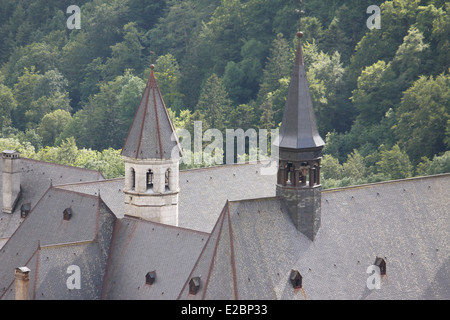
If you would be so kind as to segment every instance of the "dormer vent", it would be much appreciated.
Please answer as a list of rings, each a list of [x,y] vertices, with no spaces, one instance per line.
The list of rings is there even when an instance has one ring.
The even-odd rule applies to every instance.
[[[378,266],[380,269],[380,275],[386,275],[386,263],[384,259],[380,257],[376,257],[376,259],[374,265]]]
[[[31,203],[25,203],[24,205],[23,203],[20,209],[21,214],[21,218],[26,218],[31,210]]]
[[[151,271],[147,273],[145,277],[146,279],[146,283],[147,285],[151,285],[155,282],[156,278],[156,271]]]
[[[298,289],[302,288],[302,277],[298,270],[291,270],[290,279],[292,285],[294,289]]]
[[[189,282],[189,293],[195,295],[198,291],[200,287],[200,277],[193,277]]]
[[[68,221],[71,219],[73,212],[72,214],[72,209],[70,208],[66,208],[63,212],[63,219],[67,221]]]

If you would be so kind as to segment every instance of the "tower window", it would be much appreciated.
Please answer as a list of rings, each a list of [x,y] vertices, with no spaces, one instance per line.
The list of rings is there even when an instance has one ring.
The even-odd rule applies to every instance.
[[[286,171],[287,169],[287,182],[285,182],[289,185],[294,185],[294,178],[293,163],[288,163],[287,166]]]
[[[130,185],[132,190],[136,189],[135,188],[135,171],[132,167],[130,170],[130,183],[131,181]]]
[[[166,191],[169,191],[170,189],[169,185],[170,173],[170,169],[167,169],[165,173],[165,187]]]
[[[148,170],[146,174],[147,188],[147,190],[149,190],[153,189],[153,172],[152,170]]]

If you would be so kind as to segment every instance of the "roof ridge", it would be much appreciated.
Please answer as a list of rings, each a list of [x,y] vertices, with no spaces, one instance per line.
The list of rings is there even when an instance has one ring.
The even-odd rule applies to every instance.
[[[264,162],[269,162],[270,160],[271,159],[267,160],[263,160],[261,161],[259,160],[253,163],[248,162],[242,163],[228,163],[206,167],[195,168],[180,170],[180,173],[185,172],[208,170],[224,168],[225,167],[236,167],[241,166],[260,165],[264,165]]]
[[[48,188],[42,196],[37,202],[34,207],[33,206],[28,214],[28,215],[32,214],[35,209],[44,198],[49,192],[52,188],[50,185]],[[20,223],[19,225],[10,236],[7,241],[6,241],[2,247],[3,249],[7,245],[16,233],[24,224],[25,223]],[[28,220],[26,219],[23,221],[25,222]],[[3,251],[0,251],[0,255],[1,253]]]
[[[180,300],[185,289],[193,275],[203,255],[211,240],[212,235],[214,234],[217,228],[222,228],[220,227],[219,227],[223,222],[224,217],[225,213],[225,209],[227,205],[225,205],[217,219],[215,224],[208,238],[194,264],[177,298],[177,300]],[[209,271],[207,277],[209,277]]]
[[[94,243],[98,240],[95,239],[90,239],[92,240],[86,240],[76,241],[64,243],[60,243],[41,245],[40,248],[41,250],[58,248],[65,247],[76,246],[80,245],[84,245]]]
[[[146,220],[142,218],[128,215],[129,214],[125,214],[122,220],[124,219],[133,220],[144,223],[148,224],[152,224],[161,227],[170,229],[183,230],[189,232],[196,233],[208,236],[210,235],[210,233],[198,230],[177,226],[167,224],[159,222]]]
[[[220,216],[219,220],[221,220],[219,230],[218,228],[218,233],[217,238],[214,244],[214,249],[212,254],[211,259],[209,262],[209,266],[207,274],[207,278],[205,282],[204,288],[202,296],[202,300],[204,300],[207,291],[210,278],[214,265],[214,263],[217,253],[217,249],[222,235],[223,225],[225,221],[226,213],[227,212],[229,212],[228,207],[228,200],[227,203],[224,208],[223,211]],[[206,246],[208,244],[205,244],[205,248]],[[201,256],[200,254],[199,259]]]
[[[61,188],[57,186],[50,186],[50,188],[48,189],[60,192],[71,193],[81,196],[88,197],[93,199],[97,199],[101,196],[98,194],[94,195],[77,191],[70,190]]]
[[[100,174],[104,179],[104,177],[99,170],[89,169],[76,166],[69,165],[56,163],[47,161],[29,158],[21,157],[21,160],[36,162],[37,162],[50,165],[59,166],[67,168],[72,168],[77,170],[88,171],[94,173],[100,173]]]
[[[233,239],[233,232],[232,227],[230,210],[229,201],[227,201],[227,214],[229,231],[230,243],[230,253],[232,273],[233,281],[234,295],[236,300],[238,300],[238,294],[237,277],[236,272],[235,257]]]
[[[38,240],[38,245],[29,258],[27,259],[25,264],[23,265],[28,265],[33,258],[38,252],[39,255],[40,248],[41,248]],[[6,287],[4,292],[0,295],[0,299],[1,301],[3,297],[8,291],[8,289],[10,289],[14,283],[15,281],[14,277],[10,284]],[[35,284],[36,282],[37,275],[38,269],[38,265],[37,268],[34,270],[33,271],[35,274]],[[36,264],[38,264],[38,261],[36,261]],[[33,290],[34,292],[35,287],[35,285]]]
[[[438,174],[425,176],[413,177],[402,179],[390,180],[363,184],[341,187],[326,189],[322,190],[322,193],[328,193],[335,192],[344,191],[348,189],[356,189],[363,188],[380,185],[386,184],[390,184],[420,180],[432,179],[434,178],[450,176],[450,173],[441,173],[443,174]]]
[[[62,184],[54,185],[53,186],[53,187],[61,189],[65,187],[71,186],[75,186],[100,183],[105,183],[115,181],[123,180],[126,178],[124,177],[120,177],[118,178],[107,179],[99,180],[95,180],[76,182],[71,182]]]

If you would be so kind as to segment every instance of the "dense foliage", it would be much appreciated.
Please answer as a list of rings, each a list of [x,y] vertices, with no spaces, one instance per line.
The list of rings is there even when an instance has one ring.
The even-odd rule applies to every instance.
[[[109,178],[124,174],[120,152],[149,74],[149,65],[154,61],[157,80],[176,127],[193,131],[194,121],[203,120],[203,130],[214,128],[270,129],[280,126],[296,46],[295,35],[299,25],[299,1],[263,0],[80,0],[76,3],[81,9],[81,29],[69,29],[65,24],[70,15],[66,10],[73,1],[59,0],[0,0],[0,147],[20,150],[23,156],[101,170]],[[305,0],[301,22],[306,68],[319,129],[327,144],[324,150],[324,186],[330,187],[449,172],[450,120],[450,14],[450,4],[444,0],[341,1],[337,0]],[[366,25],[368,5],[378,5],[381,10],[381,28],[369,30]]]

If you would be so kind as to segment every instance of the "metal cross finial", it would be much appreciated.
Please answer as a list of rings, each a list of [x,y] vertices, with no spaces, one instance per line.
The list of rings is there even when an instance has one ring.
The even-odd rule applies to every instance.
[[[151,57],[151,63],[150,67],[153,71],[154,67],[154,56],[155,52],[154,51],[150,51]]]
[[[299,31],[301,31],[301,21],[302,13],[305,13],[302,10],[302,6],[303,0],[299,0],[299,12],[298,10],[299,14]]]
[[[151,59],[151,64],[154,64],[154,56],[155,52],[154,51],[150,51]]]

